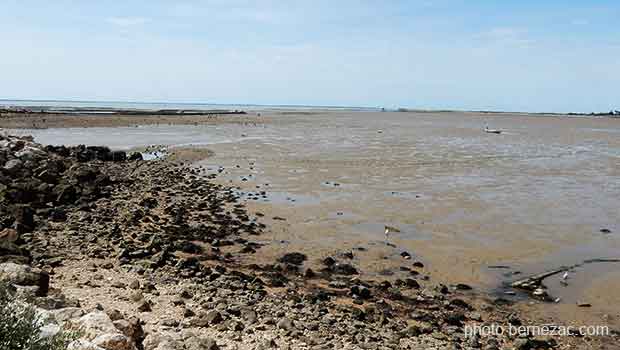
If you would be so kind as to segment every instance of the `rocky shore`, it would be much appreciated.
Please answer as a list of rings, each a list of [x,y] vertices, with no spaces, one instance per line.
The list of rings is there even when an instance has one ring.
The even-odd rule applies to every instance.
[[[35,306],[44,324],[42,336],[50,337],[64,330],[76,331],[77,337],[69,345],[69,349],[118,350],[221,349],[486,349],[613,348],[614,338],[589,338],[576,334],[566,337],[521,337],[512,335],[482,336],[466,334],[466,327],[498,324],[514,326],[537,323],[520,314],[506,299],[485,297],[464,284],[447,286],[431,280],[422,273],[423,265],[403,255],[402,269],[410,274],[410,278],[379,282],[361,278],[359,270],[345,254],[338,256],[307,256],[302,252],[288,252],[272,263],[261,265],[244,263],[244,258],[262,247],[261,235],[270,229],[260,222],[260,215],[248,211],[240,201],[234,189],[216,184],[204,170],[187,164],[173,164],[166,160],[144,161],[139,153],[128,154],[103,147],[42,146],[27,137],[0,136],[0,279]],[[315,271],[304,266],[309,259],[322,261],[323,269]]]

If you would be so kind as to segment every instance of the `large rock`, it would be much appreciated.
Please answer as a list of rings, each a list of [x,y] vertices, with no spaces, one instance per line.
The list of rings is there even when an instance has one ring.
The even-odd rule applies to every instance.
[[[92,340],[102,334],[120,334],[120,333],[106,313],[101,311],[96,311],[83,316],[77,320],[71,320],[72,328],[76,329],[81,332],[82,336],[88,340]]]
[[[105,333],[107,334],[102,334],[94,338],[92,341],[93,344],[107,350],[135,350],[136,348],[132,340],[128,337],[122,334],[118,333]]]
[[[21,160],[17,159],[13,159],[6,162],[3,168],[5,172],[11,175],[17,175],[22,168],[23,167],[23,163]]]
[[[144,350],[184,350],[183,342],[177,334],[171,334],[151,333],[146,337],[142,343]]]
[[[84,316],[84,311],[77,307],[66,307],[61,309],[53,310],[51,312],[58,323],[62,324],[72,319],[74,319]]]
[[[24,265],[17,264],[10,262],[0,264],[0,280],[17,286],[36,287],[35,295],[42,296],[46,296],[49,288],[49,274],[44,271]]]
[[[123,319],[118,319],[120,320],[113,321],[114,326],[123,334],[131,339],[135,343],[141,343],[144,338],[144,331],[141,325],[140,319],[136,317],[132,317],[127,320]]]
[[[294,253],[288,253],[279,258],[279,262],[295,265],[302,265],[303,263],[307,258],[305,254],[297,252],[292,252]]]

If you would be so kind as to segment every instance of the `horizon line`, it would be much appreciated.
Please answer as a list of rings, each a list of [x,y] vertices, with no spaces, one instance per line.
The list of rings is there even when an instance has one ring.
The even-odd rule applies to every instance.
[[[0,98],[0,102],[8,102],[12,101],[23,102],[37,102],[98,103],[117,103],[140,104],[166,104],[189,105],[220,106],[260,107],[305,108],[322,108],[345,109],[372,109],[390,111],[432,112],[459,112],[470,113],[527,114],[566,115],[590,115],[603,114],[619,111],[612,108],[610,111],[602,112],[558,112],[540,111],[534,112],[502,110],[468,109],[421,108],[411,107],[402,107],[359,106],[343,105],[316,105],[294,104],[231,103],[189,102],[153,101],[100,100],[82,99],[51,99]],[[26,107],[34,107],[32,106],[23,106]]]

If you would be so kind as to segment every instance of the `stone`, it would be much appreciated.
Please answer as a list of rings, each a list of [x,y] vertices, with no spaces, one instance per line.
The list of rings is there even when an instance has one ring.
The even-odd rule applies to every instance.
[[[80,318],[84,315],[84,311],[77,307],[66,307],[59,309],[55,310],[51,310],[51,312],[54,316],[55,320],[61,324],[62,324],[72,319]]]
[[[149,301],[144,299],[140,301],[139,300],[137,310],[141,312],[148,312],[152,311],[152,303]]]
[[[214,310],[210,310],[212,311],[207,312],[205,316],[204,317],[207,322],[212,325],[215,324],[217,324],[223,321],[223,318],[219,311]]]
[[[330,267],[330,271],[334,273],[334,274],[347,275],[351,275],[358,274],[358,272],[356,268],[349,264],[343,263],[337,263],[331,266]]]
[[[18,159],[14,159],[7,162],[6,162],[3,168],[6,172],[12,175],[16,175],[22,168],[23,166],[23,162]]]
[[[257,316],[256,312],[250,309],[245,309],[241,311],[241,316],[246,323],[250,325],[256,323],[257,319]]]
[[[556,346],[556,342],[552,339],[548,340],[538,339],[523,338],[519,338],[513,342],[513,346],[515,350],[523,350],[546,349],[551,349]]]
[[[43,296],[47,295],[49,287],[49,274],[39,269],[33,268],[26,265],[22,265],[9,262],[0,264],[0,280],[19,286],[35,286],[38,288],[35,292],[36,295]]]
[[[132,293],[131,292],[130,298],[132,301],[137,302],[142,301],[144,297],[142,292],[138,290]]]
[[[105,312],[96,311],[85,315],[76,320],[71,320],[72,326],[71,328],[78,330],[83,338],[91,340],[101,334],[112,333],[110,334],[118,333],[118,331],[109,317]]]
[[[91,342],[81,339],[73,341],[67,346],[67,350],[107,350],[96,345]]]
[[[139,280],[134,280],[129,284],[129,288],[135,290],[141,289],[140,288],[140,284]]]
[[[96,337],[92,340],[93,344],[107,350],[137,350],[131,339],[124,335],[119,333],[109,333],[107,334],[103,334]]]
[[[462,283],[457,283],[455,287],[457,291],[458,290],[463,291],[471,290],[474,289],[470,286],[466,284]]]
[[[323,261],[322,261],[325,266],[330,267],[336,264],[336,260],[332,257],[327,256]]]
[[[294,326],[292,321],[289,319],[285,317],[281,319],[280,320],[276,325],[278,329],[281,329],[287,331],[292,331],[294,330]]]
[[[15,243],[19,238],[18,232],[16,230],[9,228],[3,229],[5,230],[0,231],[0,242],[6,242]]]
[[[297,265],[302,265],[305,260],[307,259],[307,255],[298,252],[294,252],[292,253],[288,253],[284,255],[278,259],[279,262],[288,264]]]
[[[210,338],[196,337],[192,337],[186,340],[185,339],[186,350],[219,350],[219,346],[217,345],[216,341]]]
[[[370,290],[366,287],[361,285],[353,285],[350,290],[352,295],[358,296],[360,298],[365,299],[370,298],[371,294]]]

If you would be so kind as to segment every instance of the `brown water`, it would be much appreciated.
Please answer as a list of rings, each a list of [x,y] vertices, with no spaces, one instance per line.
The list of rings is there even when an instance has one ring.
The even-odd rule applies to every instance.
[[[398,256],[404,249],[426,264],[426,273],[441,281],[470,283],[485,289],[502,291],[501,282],[564,265],[573,265],[592,258],[620,258],[620,120],[461,113],[324,112],[316,114],[269,115],[272,121],[265,126],[226,125],[197,127],[175,126],[108,129],[76,129],[73,133],[88,140],[89,132],[97,132],[98,143],[127,147],[149,144],[201,144],[216,152],[215,156],[201,163],[212,171],[224,166],[221,181],[240,186],[245,192],[266,190],[268,197],[255,200],[245,197],[251,208],[266,214],[266,220],[275,215],[288,219],[271,221],[272,231],[265,239],[274,241],[261,255],[276,255],[289,250],[305,250],[314,257],[311,265],[323,256],[340,250],[355,249],[356,263],[371,275],[379,276],[408,263]],[[548,281],[552,293],[562,298],[561,306],[552,306],[554,312],[577,319],[595,320],[604,314],[607,323],[620,316],[620,306],[609,286],[618,285],[618,264],[586,264],[571,272],[568,287],[560,286],[554,277]],[[35,131],[40,143],[71,143],[70,131]],[[402,232],[393,234],[386,245],[383,229],[385,224],[400,228]],[[577,301],[593,301],[592,309],[575,311],[572,305]],[[500,135],[482,133],[485,124],[506,131]],[[507,265],[509,269],[489,269],[489,265]],[[608,235],[599,231],[604,228],[613,231]]]

